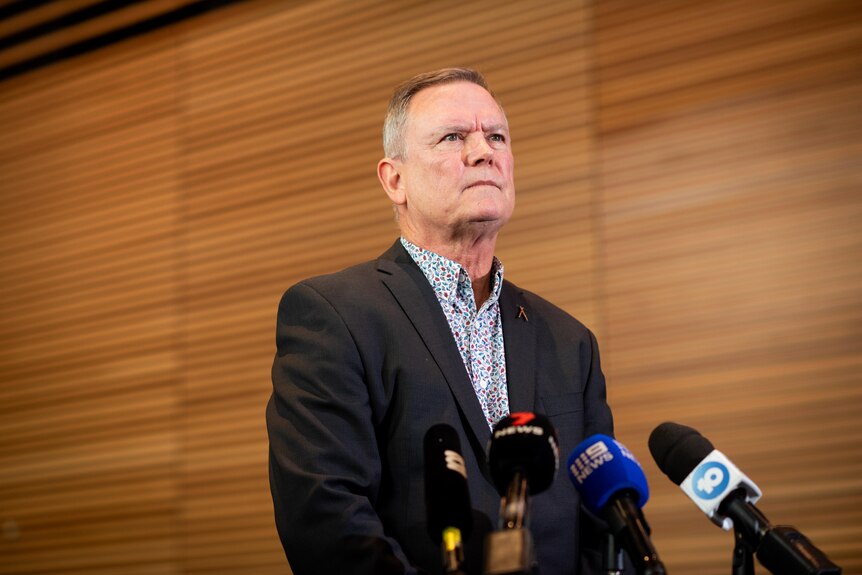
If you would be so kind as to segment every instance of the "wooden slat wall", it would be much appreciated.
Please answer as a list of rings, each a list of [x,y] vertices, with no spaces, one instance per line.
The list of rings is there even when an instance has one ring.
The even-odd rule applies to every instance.
[[[220,7],[233,0],[134,0],[130,2],[117,2],[113,0],[44,0],[37,2],[0,2],[0,82],[46,65],[116,43],[131,36],[163,27],[170,22],[175,22]]]
[[[249,1],[0,84],[0,278],[0,573],[285,573],[287,568],[275,534],[268,488],[263,407],[269,392],[275,309],[280,293],[298,279],[368,259],[387,248],[397,232],[375,173],[383,111],[393,84],[416,72],[448,65],[475,65],[487,74],[511,118],[517,162],[518,207],[498,246],[509,277],[571,311],[598,332],[620,439],[637,454],[648,474],[654,497],[645,509],[671,573],[727,573],[732,539],[713,527],[653,465],[645,443],[653,426],[669,418],[701,429],[764,488],[763,510],[776,522],[796,524],[850,573],[862,571],[862,456],[858,423],[860,350],[862,123],[862,20],[855,2],[549,2],[400,2]]]
[[[176,47],[172,36],[156,35],[0,85],[0,165],[3,210],[0,214],[0,270],[2,297],[0,322],[0,518],[0,573],[173,573],[179,557],[179,522],[183,363],[180,333],[180,213],[176,140],[177,104]]]
[[[603,346],[620,436],[647,465],[653,498],[648,507],[657,545],[674,573],[723,574],[729,572],[733,537],[715,530],[653,465],[644,439],[657,424],[667,419],[697,427],[759,484],[765,494],[760,507],[773,522],[794,524],[851,573],[862,571],[862,446],[860,367],[862,363],[862,137],[862,5],[848,1],[743,2],[597,2],[595,14],[596,118],[601,170],[598,186],[602,248]]]

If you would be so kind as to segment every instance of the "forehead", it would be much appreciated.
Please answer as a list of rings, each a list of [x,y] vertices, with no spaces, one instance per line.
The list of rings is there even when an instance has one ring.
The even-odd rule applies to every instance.
[[[507,125],[506,117],[499,105],[490,93],[479,85],[464,81],[460,81],[429,87],[414,95],[408,107],[408,124],[414,124],[418,127],[427,127],[438,125],[473,124],[477,121],[483,124],[497,124]]]

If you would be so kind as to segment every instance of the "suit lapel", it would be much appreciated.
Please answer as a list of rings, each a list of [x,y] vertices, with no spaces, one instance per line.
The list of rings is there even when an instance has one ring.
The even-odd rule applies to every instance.
[[[510,412],[525,411],[535,411],[536,368],[536,342],[535,321],[531,321],[531,310],[524,299],[522,290],[505,280],[500,297],[501,317],[503,330]]]
[[[479,444],[484,445],[490,435],[490,431],[446,319],[434,292],[427,279],[400,243],[398,240],[378,261],[378,270],[381,274],[383,282],[395,298],[417,331],[437,364]]]

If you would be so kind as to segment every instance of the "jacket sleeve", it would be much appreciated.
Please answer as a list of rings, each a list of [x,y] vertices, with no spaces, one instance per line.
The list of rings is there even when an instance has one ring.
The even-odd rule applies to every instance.
[[[601,367],[598,343],[593,333],[589,331],[589,353],[582,355],[589,366],[589,374],[586,380],[585,391],[585,438],[597,434],[614,435],[613,417],[607,401],[606,383]],[[581,550],[580,563],[580,574],[598,574],[605,573],[602,560],[603,534],[607,527],[598,519],[583,511],[580,515]],[[623,574],[628,575],[635,575],[636,571],[631,560],[626,555]]]
[[[598,343],[593,333],[588,331],[589,341],[589,348],[582,351],[582,360],[588,367],[588,373],[585,384],[584,401],[585,421],[584,438],[589,437],[595,434],[605,434],[610,436],[614,435],[613,417],[607,401],[607,394],[605,378],[601,368]]]
[[[342,573],[415,573],[397,542],[387,536],[374,507],[381,483],[381,463],[362,360],[349,327],[334,306],[308,283],[300,283],[286,292],[279,305],[276,338],[277,349],[272,370],[273,393],[267,407],[266,418],[269,440],[269,473],[277,529],[291,567],[296,575]]]

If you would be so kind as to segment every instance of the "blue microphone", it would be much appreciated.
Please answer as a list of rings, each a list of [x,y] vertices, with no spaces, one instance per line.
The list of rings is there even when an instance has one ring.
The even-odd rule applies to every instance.
[[[640,575],[664,575],[666,571],[649,537],[650,530],[641,510],[649,497],[649,489],[643,470],[631,452],[623,445],[607,435],[596,434],[586,439],[575,448],[568,460],[569,476],[580,495],[584,508],[607,521],[610,533],[620,541]]]

